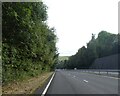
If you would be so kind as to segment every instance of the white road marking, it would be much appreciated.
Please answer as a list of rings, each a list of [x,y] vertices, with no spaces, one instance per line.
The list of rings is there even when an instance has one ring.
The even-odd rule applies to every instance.
[[[55,73],[54,73],[51,78],[49,82],[46,87],[41,96],[45,96],[46,93],[53,79],[55,75]]]
[[[86,80],[82,80],[87,83],[89,81]]]

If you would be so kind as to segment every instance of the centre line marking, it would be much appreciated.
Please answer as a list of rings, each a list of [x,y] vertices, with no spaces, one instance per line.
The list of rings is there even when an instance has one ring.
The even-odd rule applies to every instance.
[[[89,81],[86,80],[82,80],[87,83]]]

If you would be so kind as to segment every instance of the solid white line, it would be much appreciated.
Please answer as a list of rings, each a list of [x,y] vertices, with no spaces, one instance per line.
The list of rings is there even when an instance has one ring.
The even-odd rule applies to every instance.
[[[49,82],[46,87],[41,96],[44,96],[46,93],[53,79],[55,75],[55,73],[54,73],[51,78]]]

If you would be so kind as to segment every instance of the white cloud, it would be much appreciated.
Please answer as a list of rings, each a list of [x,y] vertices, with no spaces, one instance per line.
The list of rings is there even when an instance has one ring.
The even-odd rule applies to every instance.
[[[49,18],[48,19],[48,23],[51,27],[55,27],[56,28],[56,32],[59,39],[57,46],[59,48],[58,52],[59,50],[60,55],[72,55],[76,53],[78,49],[87,43],[91,38],[91,34],[93,33],[98,34],[101,30],[105,30],[112,33],[118,33],[118,1],[120,0],[43,0],[48,7],[48,14]]]

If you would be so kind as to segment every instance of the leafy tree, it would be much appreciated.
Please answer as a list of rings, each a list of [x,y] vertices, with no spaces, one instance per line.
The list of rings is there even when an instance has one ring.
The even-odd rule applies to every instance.
[[[119,35],[109,33],[105,31],[101,31],[98,35],[98,36],[96,39],[94,34],[92,34],[92,36],[91,40],[87,43],[87,47],[84,46],[80,48],[76,54],[71,56],[68,61],[65,61],[65,64],[61,64],[64,65],[63,68],[66,67],[64,68],[72,69],[74,68],[85,69],[83,68],[87,69],[91,66],[95,59],[100,58],[102,57],[111,55],[120,53],[120,45],[119,41],[120,35],[118,34]]]
[[[54,69],[54,65],[57,61],[58,56],[57,53],[56,44],[56,40],[55,29],[48,26],[46,22],[47,18],[47,8],[45,4],[42,3],[44,2],[6,2],[2,3],[2,16],[2,31],[3,29],[2,36],[2,56],[3,78],[3,83],[5,83],[19,79],[23,78],[26,76],[34,76],[39,74],[44,71],[49,71]]]

